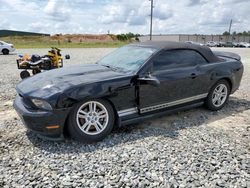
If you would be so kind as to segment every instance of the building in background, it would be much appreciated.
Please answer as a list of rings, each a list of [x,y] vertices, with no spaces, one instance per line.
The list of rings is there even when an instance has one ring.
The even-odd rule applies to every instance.
[[[38,33],[28,32],[22,31],[6,30],[0,30],[0,37],[16,36],[50,36],[50,34]]]
[[[228,35],[196,35],[178,34],[171,34],[167,35],[153,35],[152,38],[153,41],[173,41],[180,42],[191,41],[198,42],[204,44],[209,41],[222,42],[250,42],[250,36]],[[140,36],[139,39],[141,42],[148,41],[149,39],[149,35],[144,35],[146,36]]]

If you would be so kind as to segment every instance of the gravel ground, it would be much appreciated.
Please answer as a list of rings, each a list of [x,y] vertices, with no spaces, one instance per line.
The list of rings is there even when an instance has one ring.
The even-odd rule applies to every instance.
[[[103,141],[95,144],[87,145],[69,140],[62,142],[54,142],[43,140],[25,129],[22,123],[12,107],[12,103],[15,96],[15,86],[19,81],[19,71],[16,67],[15,59],[17,58],[16,54],[6,56],[0,55],[0,76],[0,170],[0,187],[165,187],[250,187],[250,54],[250,49],[220,49],[215,50],[233,51],[240,54],[244,63],[245,70],[240,89],[230,97],[229,102],[223,109],[217,112],[211,112],[201,107],[159,118],[135,125],[126,127],[114,132]],[[71,54],[71,60],[65,62],[65,66],[80,63],[93,62],[114,49],[63,49],[63,54]],[[45,54],[47,49],[38,49],[34,50],[18,50],[18,53],[30,53]]]

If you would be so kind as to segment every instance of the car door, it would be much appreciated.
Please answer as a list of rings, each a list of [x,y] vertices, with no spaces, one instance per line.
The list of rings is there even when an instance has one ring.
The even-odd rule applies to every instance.
[[[209,78],[202,69],[201,66],[208,63],[198,52],[191,50],[167,50],[163,51],[153,58],[150,62],[153,68],[149,76],[156,78],[160,83],[157,87],[150,84],[139,84],[139,108],[141,113],[158,110],[164,108],[179,105],[201,99],[206,97],[208,84],[206,83]],[[148,74],[146,69],[144,74]],[[143,75],[139,77],[143,77]]]

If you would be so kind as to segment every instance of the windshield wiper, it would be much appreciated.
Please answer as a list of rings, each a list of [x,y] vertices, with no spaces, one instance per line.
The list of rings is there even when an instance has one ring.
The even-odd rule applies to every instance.
[[[103,65],[102,63],[102,66],[104,66],[114,71],[125,72],[125,70],[124,69],[120,67],[116,67],[108,65]]]
[[[104,66],[113,70],[116,70],[120,68],[118,68],[113,66],[107,65],[101,65]]]
[[[106,67],[109,68],[111,67],[108,65],[101,65]]]
[[[100,64],[103,66],[111,69],[112,67],[110,65],[106,65]]]

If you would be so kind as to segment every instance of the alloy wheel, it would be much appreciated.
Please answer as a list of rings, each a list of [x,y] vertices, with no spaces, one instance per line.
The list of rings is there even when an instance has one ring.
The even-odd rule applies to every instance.
[[[96,135],[101,133],[107,126],[109,119],[109,115],[107,110],[105,106],[102,104],[96,101],[89,101],[85,103],[78,109],[76,117],[77,124],[81,131],[89,135]]]
[[[225,102],[227,98],[228,92],[227,86],[223,84],[219,84],[214,90],[212,96],[212,102],[215,107],[219,107],[222,106]]]

